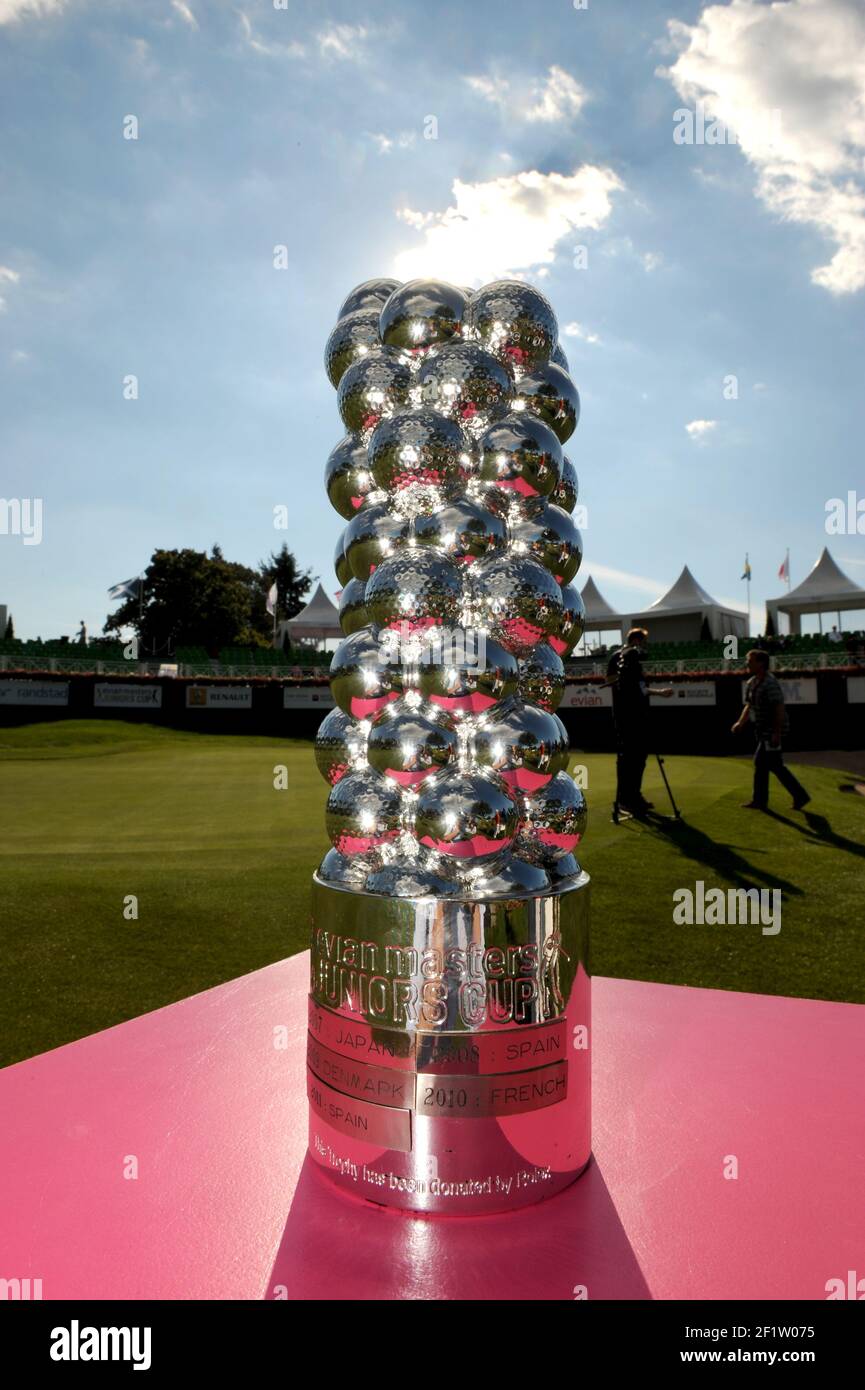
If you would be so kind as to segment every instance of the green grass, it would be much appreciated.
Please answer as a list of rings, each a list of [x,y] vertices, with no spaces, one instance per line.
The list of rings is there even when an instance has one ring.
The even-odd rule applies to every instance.
[[[308,742],[186,733],[118,721],[59,721],[0,731],[0,775],[7,812],[0,850],[3,940],[0,956],[0,1063],[6,1064],[127,1019],[270,963],[307,946],[309,876],[327,846],[323,828],[324,790]],[[865,936],[862,918],[865,799],[838,789],[849,777],[811,767],[801,773],[815,800],[807,816],[790,814],[786,794],[773,790],[778,817],[739,810],[750,788],[748,761],[670,757],[666,767],[687,823],[613,826],[609,818],[615,768],[612,757],[574,755],[588,766],[589,827],[582,860],[593,877],[593,973],[675,983],[865,1002]],[[674,926],[671,893],[700,879],[710,886],[780,887],[784,922],[778,936],[763,937],[758,926]],[[664,789],[650,764],[645,791],[664,810]],[[289,791],[273,789],[276,764],[287,765]],[[138,898],[138,920],[124,918],[124,898]]]

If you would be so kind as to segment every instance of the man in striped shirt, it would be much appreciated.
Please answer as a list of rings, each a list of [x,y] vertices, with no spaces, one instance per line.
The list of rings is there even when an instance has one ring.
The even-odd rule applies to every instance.
[[[734,733],[739,732],[750,720],[754,724],[757,743],[754,758],[754,780],[752,801],[743,804],[746,809],[768,810],[769,776],[772,772],[793,797],[793,810],[801,810],[810,800],[810,796],[792,772],[784,765],[781,742],[789,727],[780,683],[769,671],[770,654],[761,650],[750,650],[747,655],[747,666],[751,677],[747,683],[743,711],[733,728]]]

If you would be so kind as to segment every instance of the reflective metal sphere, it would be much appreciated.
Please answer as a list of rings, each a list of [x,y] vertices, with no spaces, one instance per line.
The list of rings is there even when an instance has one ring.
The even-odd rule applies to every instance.
[[[336,317],[341,319],[350,313],[363,309],[375,309],[379,311],[389,297],[399,286],[400,282],[394,279],[380,278],[365,281],[355,287],[344,300]]]
[[[562,887],[581,874],[581,866],[573,854],[561,858],[546,868],[553,889]]]
[[[374,308],[358,310],[345,316],[338,321],[328,338],[325,350],[325,366],[330,383],[336,388],[348,367],[367,354],[370,350],[381,346],[378,329],[378,313]]]
[[[550,361],[556,365],[560,366],[564,371],[569,372],[569,365],[568,360],[564,351],[560,344],[557,344],[550,357]]]
[[[348,431],[367,436],[381,420],[407,407],[412,376],[408,365],[401,354],[393,349],[383,347],[372,350],[351,365],[342,376],[338,389],[338,406],[343,423]]]
[[[519,553],[526,553],[551,573],[559,585],[568,584],[578,572],[582,559],[583,550],[581,534],[568,513],[551,503],[547,503],[529,516],[510,523],[513,547]]]
[[[330,711],[318,729],[315,741],[315,755],[317,767],[326,781],[332,786],[349,772],[362,769],[366,764],[366,729],[340,709],[336,708]]]
[[[587,818],[587,808],[584,795],[565,771],[559,773],[535,793],[525,797],[521,805],[522,820],[513,851],[530,862],[546,866],[573,853],[584,835]]]
[[[469,570],[469,579],[473,600],[499,642],[517,656],[525,656],[539,642],[560,631],[563,605],[562,591],[549,572],[529,558],[508,556],[504,558],[480,562]]]
[[[570,757],[570,745],[568,731],[559,715],[553,711],[550,716],[556,724],[559,737],[559,748],[552,760],[552,765],[554,773],[567,771]]]
[[[454,860],[482,862],[493,859],[512,844],[518,825],[517,804],[506,785],[498,777],[477,771],[465,772],[455,769],[430,778],[421,786],[414,816],[414,833],[419,843]]]
[[[369,625],[369,618],[364,600],[365,588],[364,582],[352,577],[344,587],[339,598],[339,622],[344,634],[349,635]]]
[[[390,512],[384,505],[367,505],[355,514],[344,534],[344,549],[351,574],[359,580],[366,581],[374,570],[383,560],[397,552],[407,542],[409,534],[409,523],[407,519]]]
[[[369,859],[360,859],[342,854],[332,847],[324,857],[317,871],[317,876],[322,882],[338,885],[358,891],[362,889],[370,868]]]
[[[467,632],[463,636],[463,648],[459,651],[449,651],[443,663],[435,652],[423,654],[418,667],[418,687],[422,695],[432,704],[460,718],[481,713],[517,691],[519,677],[517,659],[492,638],[483,634]]]
[[[560,621],[554,632],[549,637],[550,646],[563,658],[569,657],[580,640],[584,629],[585,609],[582,597],[576,586],[571,584],[562,589],[562,611]]]
[[[469,330],[487,350],[512,367],[517,376],[547,362],[557,342],[558,328],[556,317],[551,305],[540,291],[523,282],[502,280],[484,286],[470,298],[467,316]]]
[[[451,717],[433,708],[427,714],[407,705],[402,699],[382,710],[373,721],[367,745],[367,757],[371,767],[406,788],[416,789],[431,774],[455,762],[459,752],[459,742]]]
[[[348,434],[331,451],[325,467],[325,485],[328,497],[335,510],[346,519],[351,519],[362,505],[374,485],[367,458],[366,444],[357,436]]]
[[[338,538],[334,553],[334,567],[337,579],[341,586],[346,585],[351,577],[351,571],[345,549],[346,528]]]
[[[397,697],[399,683],[378,638],[371,629],[366,628],[354,633],[341,642],[332,659],[330,670],[330,682],[331,692],[338,707],[355,719],[368,719]]]
[[[479,718],[470,742],[472,756],[480,766],[496,771],[514,791],[533,792],[544,786],[555,774],[561,761],[562,741],[559,723],[554,715],[533,705],[511,700],[501,707]]]
[[[422,409],[395,415],[381,422],[372,434],[367,453],[369,468],[376,486],[391,493],[398,493],[410,487],[426,486],[440,489],[462,483],[470,470],[471,460],[466,439],[457,423],[430,409]]]
[[[415,518],[412,531],[416,545],[431,546],[443,551],[458,564],[467,564],[504,552],[508,544],[509,533],[505,520],[464,495],[441,507],[432,514]]]
[[[395,841],[401,832],[400,819],[402,803],[400,790],[389,780],[372,771],[351,772],[335,784],[328,798],[326,810],[326,829],[334,848],[344,855],[365,855]]]
[[[549,876],[542,867],[515,856],[514,852],[508,852],[500,863],[492,866],[487,870],[482,867],[464,876],[466,895],[473,898],[516,897],[546,893],[550,887]]]
[[[547,643],[540,643],[520,662],[519,697],[553,713],[560,703],[564,693],[566,682],[564,666],[560,658]]]
[[[403,549],[397,554],[382,561],[367,583],[365,601],[373,623],[414,633],[443,625],[450,627],[459,621],[462,608],[463,587],[460,569],[445,556],[437,552],[417,549]]]
[[[573,512],[577,502],[579,490],[577,474],[573,464],[567,456],[563,456],[562,476],[551,496],[550,500],[557,506],[569,513]]]
[[[539,417],[552,429],[561,443],[565,443],[573,433],[579,420],[580,403],[577,389],[567,372],[553,363],[548,363],[522,378],[519,383],[515,406]]]
[[[415,354],[424,352],[433,345],[445,343],[460,335],[467,299],[460,289],[443,281],[416,279],[401,285],[388,299],[380,313],[380,336],[383,343]]]
[[[563,456],[558,439],[548,426],[531,414],[512,414],[488,427],[479,440],[480,456],[478,476],[497,490],[521,498],[533,498],[551,494],[561,478]]]
[[[382,868],[374,870],[365,878],[364,891],[390,898],[442,898],[459,896],[460,886],[458,879],[430,868],[423,858],[414,863],[386,865]]]
[[[481,432],[491,421],[507,414],[513,391],[513,382],[508,371],[496,358],[475,343],[453,343],[443,347],[423,363],[418,374],[418,390],[424,404],[457,421],[471,433]]]

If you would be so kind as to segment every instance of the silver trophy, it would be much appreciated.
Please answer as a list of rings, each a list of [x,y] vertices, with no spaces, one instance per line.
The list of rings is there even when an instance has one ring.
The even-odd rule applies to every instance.
[[[326,813],[331,848],[314,876],[308,1064],[311,1157],[332,1182],[361,1199],[418,1212],[465,1215],[515,1209],[559,1192],[582,1172],[590,1159],[589,879],[575,858],[587,823],[585,798],[567,772],[568,740],[556,710],[564,691],[564,661],[581,637],[584,609],[574,581],[583,545],[571,515],[577,501],[577,475],[561,451],[579,418],[579,395],[567,372],[552,306],[537,289],[518,281],[498,281],[473,293],[439,281],[370,280],[348,294],[327,345],[326,364],[346,433],[327,461],[326,486],[331,502],[347,524],[335,551],[344,639],[332,660],[331,686],[335,704],[315,740],[317,764],[330,788]]]

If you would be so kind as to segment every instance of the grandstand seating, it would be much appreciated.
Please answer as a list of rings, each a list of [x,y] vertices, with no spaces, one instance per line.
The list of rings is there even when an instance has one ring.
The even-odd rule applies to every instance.
[[[724,658],[724,641],[653,642],[650,637],[645,659],[668,661],[709,659],[720,660]],[[845,644],[852,634],[844,631],[841,642],[831,642],[827,634],[805,634],[786,636],[780,639],[768,639],[768,647],[779,654],[790,655],[794,654],[813,655],[823,653],[831,654],[845,649]],[[752,638],[739,638],[739,649],[752,645],[758,639]]]
[[[287,652],[269,647],[228,647],[221,650],[218,660],[213,660],[202,646],[179,646],[174,655],[146,658],[148,666],[176,661],[179,675],[190,677],[224,676],[245,679],[283,675],[298,678],[324,675],[330,666],[331,653],[300,645]],[[124,644],[116,639],[96,638],[86,646],[73,641],[24,641],[16,638],[0,641],[0,666],[8,671],[100,671],[117,675],[138,671],[141,662],[124,656]],[[650,642],[644,658],[647,670],[656,675],[664,672],[692,674],[701,671],[744,666],[744,654],[758,639],[740,639],[736,658],[725,659],[723,642]],[[831,642],[826,634],[788,636],[768,642],[777,669],[844,665],[856,660],[862,658],[863,636],[844,632],[840,642]],[[566,665],[570,675],[603,675],[609,658],[609,650],[575,654]]]
[[[85,663],[92,666],[99,662],[136,664],[134,660],[127,660],[124,654],[125,644],[121,641],[98,639],[87,645],[71,642],[10,639],[0,641],[0,655],[13,659],[17,658],[29,666],[54,660]]]

